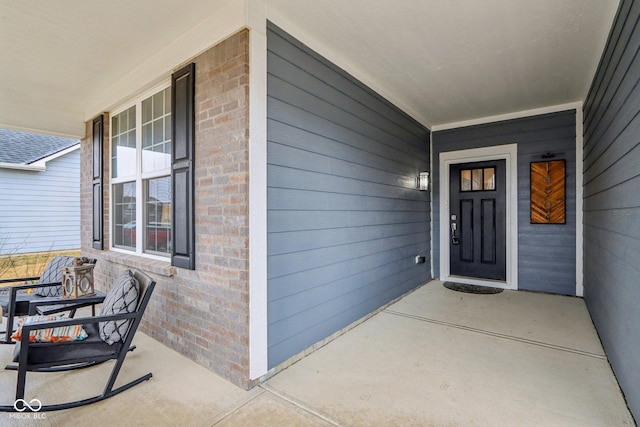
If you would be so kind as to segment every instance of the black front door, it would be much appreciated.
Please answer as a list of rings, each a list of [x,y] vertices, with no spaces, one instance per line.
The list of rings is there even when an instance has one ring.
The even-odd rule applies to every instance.
[[[450,275],[461,276],[498,280],[506,280],[506,175],[504,160],[489,161],[450,165],[450,215],[449,219],[450,255]]]

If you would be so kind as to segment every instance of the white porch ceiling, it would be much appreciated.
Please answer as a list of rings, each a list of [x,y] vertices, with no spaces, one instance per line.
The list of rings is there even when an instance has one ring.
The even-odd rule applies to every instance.
[[[264,11],[269,19],[385,96],[426,125],[433,126],[582,101],[588,91],[618,5],[618,0],[267,0],[112,0],[108,2],[92,0],[0,0],[0,127],[26,129],[81,138],[84,132],[83,122],[99,112],[94,108],[109,108],[114,105],[95,105],[115,88],[124,89],[123,80],[177,41],[183,40],[214,17],[237,5],[241,15],[254,8]],[[149,85],[161,75],[168,76],[168,68],[150,77]]]

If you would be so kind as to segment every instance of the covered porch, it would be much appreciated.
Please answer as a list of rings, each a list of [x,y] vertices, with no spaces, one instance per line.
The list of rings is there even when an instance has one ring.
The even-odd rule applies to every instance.
[[[492,0],[472,2],[244,0],[111,2],[108,6],[62,0],[48,4],[2,1],[0,127],[81,138],[81,255],[97,259],[96,284],[104,292],[124,269],[135,268],[150,274],[160,284],[141,325],[140,344],[125,366],[128,371],[151,364],[154,378],[131,392],[92,407],[45,416],[48,423],[61,426],[86,414],[92,424],[126,413],[137,423],[250,424],[257,418],[266,424],[310,422],[346,425],[371,423],[494,424],[633,424],[618,386],[618,381],[636,418],[640,404],[640,190],[640,113],[640,25],[640,3],[632,0],[539,2]],[[499,256],[500,280],[479,273],[451,274],[452,222],[457,216],[447,199],[455,185],[446,182],[455,166],[474,163],[466,172],[479,171],[481,161],[504,162],[505,214],[486,235]],[[547,157],[565,162],[565,222],[531,224],[531,164]],[[38,399],[93,387],[102,367],[49,379],[35,375],[28,383]],[[471,296],[445,292],[433,278],[462,280],[466,277],[512,290],[493,296]],[[2,371],[3,389],[11,399],[12,371]],[[416,189],[416,177],[430,172],[431,185]],[[0,347],[0,356],[8,360],[10,350]]]
[[[259,425],[299,426],[442,425],[548,425],[577,426],[634,425],[582,298],[507,290],[494,296],[462,293],[446,289],[440,281],[433,280],[389,305],[330,342],[318,344],[318,349],[248,392],[141,333],[136,336],[138,348],[128,356],[119,382],[151,370],[152,379],[109,400],[78,409],[48,413],[0,414],[1,425],[77,425],[110,426],[121,422],[127,425],[188,425],[192,426]],[[56,374],[30,374],[27,383],[27,399],[36,398],[52,403],[58,399],[78,398],[99,393],[110,367],[99,366],[79,371]],[[0,388],[3,402],[12,399],[16,372],[4,370],[0,374]],[[11,346],[1,346],[0,363],[7,364],[10,358]]]

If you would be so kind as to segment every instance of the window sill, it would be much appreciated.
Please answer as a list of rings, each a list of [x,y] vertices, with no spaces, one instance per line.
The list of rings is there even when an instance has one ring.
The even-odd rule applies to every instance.
[[[167,277],[175,276],[175,268],[170,265],[169,261],[156,260],[143,257],[133,254],[129,254],[111,251],[105,251],[104,256],[105,260],[128,267],[136,268],[148,272]]]

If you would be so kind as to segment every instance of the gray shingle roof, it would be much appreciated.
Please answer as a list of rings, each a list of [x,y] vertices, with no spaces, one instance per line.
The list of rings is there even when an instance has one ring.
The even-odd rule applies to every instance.
[[[79,143],[79,141],[74,139],[17,131],[4,129],[0,129],[0,163],[7,163],[28,165]]]

